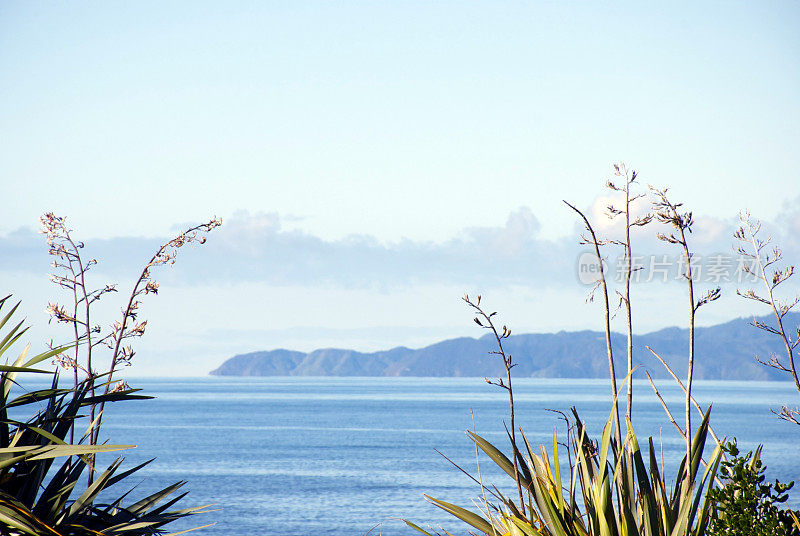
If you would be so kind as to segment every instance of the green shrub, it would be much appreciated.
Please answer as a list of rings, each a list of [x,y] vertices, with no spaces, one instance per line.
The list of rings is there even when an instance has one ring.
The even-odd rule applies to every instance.
[[[720,473],[723,481],[722,487],[711,490],[709,497],[715,504],[709,536],[800,536],[800,530],[792,511],[780,506],[786,502],[788,494],[794,483],[782,484],[776,480],[774,484],[765,483],[765,468],[760,458],[761,446],[741,457],[735,442],[725,443],[724,450],[731,457],[722,462]]]

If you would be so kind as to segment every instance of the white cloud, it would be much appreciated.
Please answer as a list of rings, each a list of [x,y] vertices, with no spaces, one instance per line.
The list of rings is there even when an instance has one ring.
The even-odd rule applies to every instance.
[[[285,229],[280,214],[238,212],[210,235],[206,245],[182,249],[174,267],[159,269],[153,276],[171,285],[204,285],[250,281],[281,285],[331,285],[343,288],[381,289],[420,284],[438,284],[547,287],[567,287],[575,283],[575,263],[579,253],[588,248],[579,245],[579,226],[577,216],[574,236],[553,240],[540,237],[540,223],[532,209],[521,207],[509,214],[503,227],[468,227],[455,237],[440,243],[409,240],[383,242],[368,234],[352,235],[337,240],[325,240],[300,229]],[[120,282],[133,278],[161,241],[153,238],[120,237],[89,241],[84,250],[85,256],[100,260],[96,270],[110,275]],[[42,236],[30,229],[22,228],[0,237],[0,270],[43,274],[48,271],[50,262]],[[736,221],[698,215],[689,238],[693,250],[699,255],[730,253]],[[616,195],[597,196],[586,211],[601,238],[621,240],[625,235],[621,216],[611,221],[605,214],[609,202],[620,203]],[[800,211],[788,204],[776,225],[765,224],[766,229],[787,252],[795,255],[799,248]],[[634,234],[634,253],[640,255],[667,253],[678,255],[678,249],[655,239],[656,231],[670,231],[663,225],[655,222]],[[605,251],[612,261],[621,254],[621,247],[608,246]],[[646,200],[639,200],[635,215],[645,214]]]
[[[504,227],[498,228],[469,228],[463,233],[467,240],[473,242],[481,251],[506,258],[511,258],[524,254],[525,249],[536,244],[535,240],[538,236],[541,226],[538,220],[529,207],[520,207],[509,215]],[[457,246],[456,242],[451,245]]]

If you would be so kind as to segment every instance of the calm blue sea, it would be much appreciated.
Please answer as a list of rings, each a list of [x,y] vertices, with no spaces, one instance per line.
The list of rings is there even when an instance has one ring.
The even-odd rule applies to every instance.
[[[180,480],[187,480],[185,506],[213,503],[218,510],[174,526],[175,530],[212,522],[216,525],[196,533],[210,535],[361,535],[376,527],[372,534],[414,534],[396,518],[408,518],[422,525],[442,525],[456,533],[465,533],[462,525],[425,501],[424,493],[469,507],[479,488],[437,453],[437,449],[471,472],[476,469],[475,450],[464,430],[473,428],[498,445],[505,443],[503,419],[507,419],[506,393],[478,378],[208,378],[134,379],[129,382],[157,399],[116,404],[108,411],[103,436],[114,444],[135,443],[139,447],[124,454],[128,467],[155,456],[157,460],[141,472],[135,497]],[[800,480],[798,428],[778,420],[769,409],[796,398],[790,383],[698,382],[695,393],[702,403],[713,402],[712,426],[719,436],[734,436],[748,449],[763,441],[769,479]],[[519,422],[533,444],[550,443],[554,426],[563,434],[564,425],[550,409],[566,411],[574,405],[595,432],[606,422],[610,408],[607,380],[517,379],[515,386]],[[683,444],[646,383],[636,384],[634,423],[638,436],[652,435],[662,448],[666,466],[675,466]],[[678,389],[665,381],[660,384],[665,398],[681,421],[682,397]],[[481,464],[484,479],[510,491],[511,480],[493,470],[485,457]]]

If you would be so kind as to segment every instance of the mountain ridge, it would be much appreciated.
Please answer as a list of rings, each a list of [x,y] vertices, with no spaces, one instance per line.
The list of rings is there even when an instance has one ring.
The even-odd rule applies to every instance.
[[[374,352],[362,352],[339,348],[325,348],[304,352],[282,349],[252,352],[233,356],[209,373],[218,376],[411,376],[424,377],[496,376],[504,372],[501,360],[490,353],[494,348],[494,337],[488,333],[479,338],[461,337],[445,340],[417,349],[400,346]],[[778,380],[786,378],[786,374],[755,362],[755,355],[766,361],[773,353],[779,356],[785,352],[781,338],[749,325],[753,316],[695,329],[695,379],[757,380]],[[555,333],[534,333],[513,335],[503,343],[517,365],[514,372],[517,377],[573,378],[603,378],[609,376],[604,332],[590,330],[570,331],[562,330]],[[660,355],[678,375],[685,375],[688,328],[668,327],[634,337],[634,362],[656,377],[667,377],[668,373],[646,347],[650,347]],[[625,370],[625,335],[613,331],[612,339],[617,375]],[[800,313],[788,313],[784,320],[788,326],[800,325]],[[769,322],[769,315],[757,319]]]

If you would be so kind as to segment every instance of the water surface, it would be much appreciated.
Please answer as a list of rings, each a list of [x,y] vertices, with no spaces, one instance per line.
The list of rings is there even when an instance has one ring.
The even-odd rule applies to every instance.
[[[267,534],[288,536],[364,534],[379,523],[384,535],[414,534],[395,518],[409,518],[421,525],[440,524],[457,533],[466,533],[458,522],[425,501],[423,493],[468,507],[479,494],[479,488],[433,449],[438,449],[470,472],[476,469],[475,450],[464,430],[474,429],[500,446],[506,440],[502,421],[508,419],[505,392],[477,378],[207,378],[136,379],[129,382],[157,399],[116,404],[110,408],[102,435],[113,443],[136,443],[139,448],[125,452],[127,466],[157,457],[141,474],[135,494],[141,495],[180,480],[187,480],[185,506],[212,503],[220,510],[176,525],[173,530],[216,521],[216,525],[196,534],[236,536]],[[713,402],[712,425],[719,436],[736,436],[747,449],[763,442],[769,478],[798,479],[798,427],[779,421],[768,409],[795,400],[789,383],[729,382],[697,382],[696,393],[701,403]],[[518,421],[533,444],[551,443],[554,426],[562,434],[565,426],[550,409],[566,411],[574,405],[595,434],[608,417],[610,408],[607,380],[520,379],[515,382]],[[638,436],[652,435],[667,467],[675,466],[684,446],[647,383],[636,383],[634,423]],[[682,393],[668,382],[661,382],[662,395],[682,423]],[[481,459],[482,479],[510,492],[510,479],[494,470],[486,458]]]

